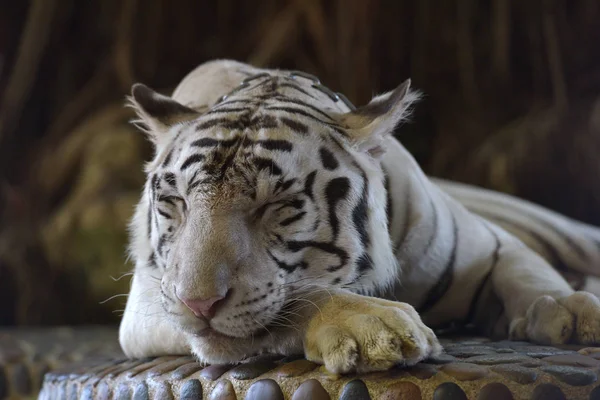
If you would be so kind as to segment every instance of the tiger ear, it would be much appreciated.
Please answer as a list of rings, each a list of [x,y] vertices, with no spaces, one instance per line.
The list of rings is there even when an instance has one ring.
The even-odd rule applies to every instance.
[[[131,96],[129,99],[130,104],[134,109],[139,119],[134,122],[138,127],[146,132],[154,143],[157,146],[166,139],[167,139],[169,128],[177,123],[195,119],[201,114],[196,111],[183,105],[171,98],[158,93],[141,83],[137,83],[132,86]]]
[[[394,90],[390,92],[374,97],[369,103],[341,116],[341,122],[352,139],[357,144],[359,149],[368,153],[372,156],[378,158],[385,152],[383,145],[383,141],[387,136],[391,135],[396,127],[409,116],[412,104],[420,98],[418,92],[410,91],[411,82],[409,78]]]

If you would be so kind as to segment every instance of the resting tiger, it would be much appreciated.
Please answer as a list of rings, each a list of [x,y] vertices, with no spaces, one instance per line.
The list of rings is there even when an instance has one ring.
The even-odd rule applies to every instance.
[[[146,165],[147,181],[132,221],[130,253],[136,265],[120,332],[120,345],[129,357],[191,353],[208,363],[230,363],[258,353],[303,354],[335,373],[360,372],[386,369],[396,364],[411,365],[442,351],[432,328],[452,322],[473,324],[487,332],[540,343],[598,343],[600,339],[600,301],[590,292],[575,291],[549,262],[557,262],[556,267],[598,276],[600,231],[514,198],[475,188],[427,178],[409,153],[391,135],[396,126],[406,119],[418,96],[408,82],[356,109],[342,96],[332,92],[307,73],[261,69],[233,61],[221,60],[202,64],[182,81],[170,98],[137,83],[132,89],[131,103],[155,148],[155,157]]]

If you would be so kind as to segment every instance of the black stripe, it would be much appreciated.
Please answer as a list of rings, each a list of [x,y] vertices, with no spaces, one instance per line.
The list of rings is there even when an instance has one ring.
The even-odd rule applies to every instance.
[[[325,197],[328,204],[329,223],[332,229],[333,240],[337,238],[339,231],[339,220],[336,211],[336,207],[338,203],[346,198],[350,190],[350,182],[348,178],[344,177],[339,177],[331,180],[327,185],[325,191]]]
[[[147,236],[149,240],[151,238],[152,228],[152,208],[151,203],[150,201],[148,205],[147,222]]]
[[[337,169],[339,165],[339,164],[333,153],[324,147],[319,148],[319,153],[321,161],[321,162],[324,168],[331,171]]]
[[[267,170],[268,171],[273,175],[281,175],[282,171],[280,167],[276,165],[274,161],[270,159],[255,157],[252,161],[259,171],[263,170]]]
[[[158,254],[162,256],[162,250],[166,241],[167,236],[164,234],[160,236],[158,244],[157,249]]]
[[[250,112],[253,110],[250,108],[245,107],[231,108],[227,108],[223,107],[225,108],[220,108],[214,109],[206,113],[205,115],[209,115],[223,113],[229,113],[246,112]]]
[[[217,118],[204,122],[196,126],[195,130],[200,131],[212,128],[219,125],[229,129],[240,129],[240,125],[238,121],[233,121],[229,119],[225,118]]]
[[[290,103],[300,105],[304,107],[306,107],[319,114],[323,116],[333,122],[335,122],[335,121],[330,115],[326,113],[322,110],[310,104],[298,99],[291,98],[284,96],[280,95],[276,97],[279,103]]]
[[[370,240],[367,227],[368,225],[368,180],[365,173],[362,171],[363,185],[362,193],[358,204],[354,208],[352,214],[353,222],[356,229],[359,234],[362,246],[365,251],[367,251],[367,249],[370,244]]]
[[[267,251],[267,252],[271,258],[272,259],[273,259],[279,268],[291,273],[295,271],[298,268],[306,269],[309,266],[304,261],[294,264],[288,264],[283,261],[282,261],[277,258],[268,250]]]
[[[589,256],[584,249],[579,246],[571,237],[558,230],[558,228],[550,223],[528,213],[528,217],[534,220],[538,223],[546,227],[553,232],[563,240],[567,243],[567,245],[585,261],[589,261]],[[501,207],[506,206],[502,203],[494,199],[488,201],[490,201],[497,205]],[[489,213],[486,215],[490,215]]]
[[[558,270],[563,271],[568,270],[568,264],[564,262],[560,254],[553,245],[542,236],[536,232],[529,229],[518,222],[510,220],[483,212],[479,211],[473,211],[477,214],[493,222],[496,221],[501,224],[505,224],[522,231],[526,234],[530,236],[544,248],[547,256],[551,259],[550,263],[555,266]]]
[[[172,148],[169,152],[165,158],[165,159],[162,164],[162,167],[166,167],[170,164],[174,150],[176,148]]]
[[[291,152],[293,148],[292,143],[286,140],[280,140],[268,139],[266,140],[260,140],[256,142],[259,146],[268,150],[273,151]]]
[[[287,201],[282,205],[277,208],[276,211],[279,211],[287,207],[291,207],[298,210],[302,209],[304,206],[304,200],[300,199],[293,199],[295,200]]]
[[[250,92],[260,87],[270,84],[271,86],[265,89],[267,91],[274,92],[277,88],[278,86],[277,77],[269,76],[271,77],[269,77],[263,81],[251,87],[247,88],[247,91]]]
[[[206,179],[201,179],[194,182],[189,185],[188,186],[186,193],[189,195],[193,189],[203,184],[207,184],[212,183],[215,181],[211,178],[204,178]]]
[[[494,238],[495,242],[495,247],[492,256],[492,260],[490,268],[480,283],[478,287],[475,292],[470,304],[469,310],[465,319],[465,323],[469,323],[473,322],[479,301],[482,293],[485,286],[489,280],[499,260],[499,252],[502,244],[498,236],[488,225],[484,223],[485,227],[491,234]]]
[[[307,134],[309,129],[308,126],[300,122],[291,119],[286,117],[281,117],[280,120],[281,122],[293,131],[297,133],[302,135],[306,135]]]
[[[431,197],[429,198],[431,210],[433,215],[433,226],[432,231],[427,243],[426,247],[424,248],[423,255],[426,256],[433,245],[438,234],[439,226],[439,217],[437,208],[435,203]]]
[[[250,120],[247,125],[247,128],[251,128],[256,130],[259,129],[271,129],[278,128],[278,124],[276,119],[272,116],[263,114],[255,117]]]
[[[306,178],[304,188],[304,194],[308,196],[310,199],[314,201],[314,194],[313,189],[314,191],[314,185],[316,174],[317,171],[312,171],[314,172],[309,173]]]
[[[157,208],[158,213],[166,219],[170,219],[169,220],[173,219],[169,214],[159,208]]]
[[[220,103],[215,104],[212,109],[217,109],[228,105],[235,104],[250,104],[254,101],[250,99],[236,99],[232,100],[228,100]]]
[[[338,247],[331,243],[310,241],[288,241],[287,244],[288,249],[293,252],[298,252],[304,249],[309,248],[314,248],[325,252],[331,254],[338,256],[340,260],[340,265],[330,266],[325,269],[329,272],[334,272],[344,267],[347,263],[348,259],[348,255],[346,251]]]
[[[306,214],[307,213],[303,211],[291,217],[287,218],[280,223],[281,226],[287,226],[292,224],[302,219]]]
[[[189,144],[194,147],[213,147],[220,146],[226,148],[232,147],[239,142],[240,139],[237,137],[231,139],[223,140],[211,138],[205,138],[199,139]]]
[[[368,271],[373,269],[373,263],[371,257],[366,253],[364,253],[359,259],[357,262],[357,267],[359,275],[359,277],[361,277]]]
[[[193,154],[186,159],[181,166],[180,169],[182,171],[186,169],[190,166],[194,164],[202,162],[205,158],[206,157],[202,154]]]
[[[384,186],[386,193],[386,216],[388,232],[391,234],[391,228],[393,216],[393,207],[391,194],[390,187],[390,181],[389,176],[383,168],[384,178]]]
[[[235,152],[231,152],[233,153],[229,154],[220,167],[219,175],[215,179],[216,181],[220,181],[224,179],[227,169],[230,168],[237,153]]]
[[[453,243],[450,255],[442,273],[437,282],[428,292],[425,302],[419,308],[419,313],[425,313],[428,311],[442,298],[449,288],[453,280],[458,244],[458,227],[453,213],[451,212],[453,231]]]
[[[291,83],[283,82],[285,83],[281,83],[278,85],[280,88],[285,87],[290,88],[299,92],[311,98],[316,99],[314,96],[309,93],[299,86]]]
[[[149,258],[147,264],[150,268],[155,269],[159,268],[156,262],[156,257],[154,252],[153,251]]]
[[[165,202],[172,205],[175,205],[175,202],[178,201],[183,202],[183,198],[176,196],[162,195],[158,197],[157,201],[160,202]]]
[[[296,182],[296,178],[291,178],[293,179],[286,180],[284,181],[280,180],[276,183],[275,188],[275,192],[278,193],[282,193],[286,191]]]
[[[345,136],[347,136],[346,132],[338,125],[320,119],[308,112],[299,108],[291,107],[273,106],[269,106],[264,109],[270,110],[287,112],[293,114],[301,115],[308,118],[325,125],[329,126],[337,132]]]
[[[159,175],[154,174],[151,179],[151,188],[153,196],[154,199],[155,197],[155,191],[158,189],[160,189],[160,180],[158,176]]]
[[[583,248],[571,238],[568,234],[564,234],[563,232],[559,231],[557,227],[541,219],[539,219],[531,215],[527,215],[532,219],[548,228],[548,229],[552,231],[564,241],[565,241],[570,248],[576,253],[577,253],[580,258],[585,261],[589,261],[589,257]]]
[[[405,187],[404,215],[402,231],[397,242],[394,245],[394,253],[396,253],[403,244],[407,237],[410,230],[410,224],[412,216],[412,191],[411,187],[408,183]]]
[[[166,172],[163,177],[164,179],[170,186],[175,187],[176,185],[176,178],[175,174],[171,172]]]

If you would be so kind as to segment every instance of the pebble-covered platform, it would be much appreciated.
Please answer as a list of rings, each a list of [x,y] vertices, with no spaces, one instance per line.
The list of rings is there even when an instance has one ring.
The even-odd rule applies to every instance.
[[[337,376],[327,373],[323,367],[298,357],[262,356],[234,366],[203,366],[189,357],[164,357],[139,360],[126,360],[119,351],[114,330],[65,330],[46,333],[0,332],[0,399],[30,398],[35,395],[45,373],[40,399],[103,399],[107,400],[194,399],[228,400],[239,399],[293,399],[339,399],[350,400],[373,399],[400,400],[423,399],[446,400],[481,399],[530,399],[543,400],[566,399],[600,399],[600,348],[586,348],[579,346],[548,347],[509,341],[492,342],[484,338],[442,339],[446,354],[409,368],[396,368],[386,372],[347,376]]]

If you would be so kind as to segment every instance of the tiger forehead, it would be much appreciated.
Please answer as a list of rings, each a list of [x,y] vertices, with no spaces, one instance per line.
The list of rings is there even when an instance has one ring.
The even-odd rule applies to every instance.
[[[240,131],[249,133],[267,130],[269,136],[275,135],[290,134],[296,136],[307,136],[311,134],[320,133],[326,126],[339,134],[345,135],[345,131],[331,114],[343,110],[335,110],[336,103],[321,92],[306,82],[297,82],[296,80],[278,76],[260,76],[256,79],[246,81],[221,98],[196,120],[193,125],[195,130],[200,133],[209,133],[216,128],[231,132]]]

